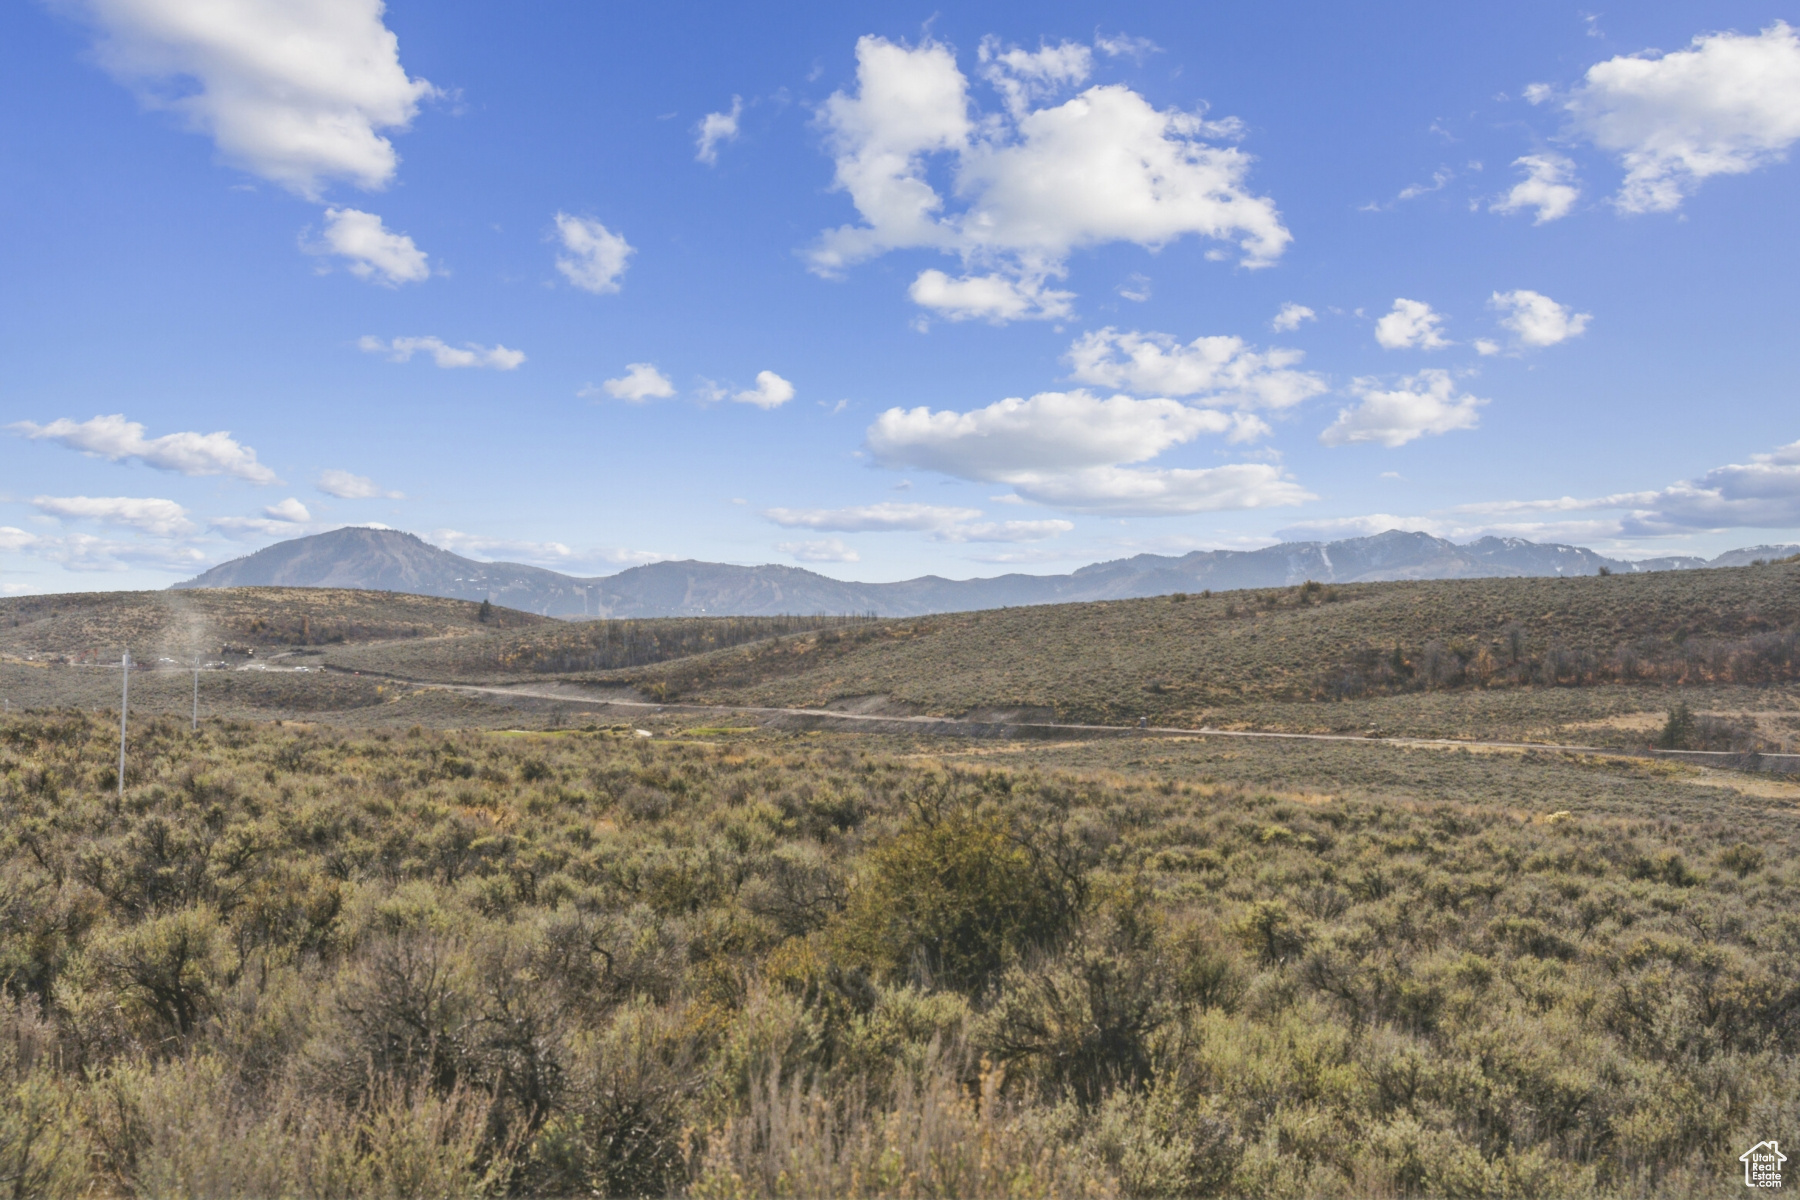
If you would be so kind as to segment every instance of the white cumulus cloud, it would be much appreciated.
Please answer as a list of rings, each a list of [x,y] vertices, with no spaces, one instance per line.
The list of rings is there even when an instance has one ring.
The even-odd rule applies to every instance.
[[[1453,172],[1447,168],[1440,168],[1433,173],[1431,184],[1412,184],[1402,189],[1397,195],[1397,201],[1407,201],[1442,190],[1455,176]]]
[[[1752,455],[1748,463],[1732,464],[1713,469],[1697,479],[1681,482],[1653,493],[1628,497],[1633,511],[1623,520],[1622,531],[1626,536],[1645,536],[1746,527],[1800,531],[1800,440],[1765,454]]]
[[[765,370],[757,372],[755,388],[732,393],[731,399],[737,402],[749,404],[768,410],[779,407],[793,398],[796,393],[792,383],[772,371]]]
[[[933,534],[935,540],[959,543],[977,542],[992,543],[1016,543],[1038,541],[1057,537],[1076,528],[1072,522],[1059,519],[1040,520],[982,521],[945,527]]]
[[[1800,445],[1798,441],[1662,488],[1584,497],[1565,496],[1533,500],[1505,500],[1461,505],[1449,510],[1460,519],[1446,529],[1446,536],[1475,536],[1483,533],[1592,542],[1596,539],[1642,539],[1739,530],[1772,530],[1789,539],[1800,537]]]
[[[294,537],[307,532],[313,520],[311,513],[301,501],[292,496],[278,503],[265,507],[260,517],[226,517],[213,519],[210,523],[211,527],[233,538],[276,537]]]
[[[1316,313],[1310,307],[1292,302],[1284,304],[1270,323],[1270,328],[1278,332],[1296,331],[1304,322],[1316,321]]]
[[[887,410],[869,429],[866,442],[875,460],[883,466],[923,468],[970,480],[1010,484],[1018,497],[1074,511],[1149,515],[1296,503],[1311,497],[1270,464],[1242,464],[1198,470],[1127,467],[1205,434],[1232,434],[1244,425],[1243,415],[1193,407],[1166,397],[1140,399],[1119,395],[1104,399],[1081,391],[1040,393],[1028,399],[1010,398],[971,412],[934,411],[927,407]]]
[[[913,302],[950,320],[981,319],[997,324],[1020,319],[1058,319],[1071,315],[1074,293],[1048,288],[1044,277],[993,273],[953,278],[936,268],[922,271],[909,288],[909,297]]]
[[[1392,530],[1423,533],[1461,543],[1484,537],[1519,538],[1540,542],[1591,544],[1596,540],[1619,537],[1617,520],[1511,521],[1468,520],[1457,517],[1405,515],[1378,513],[1304,521],[1273,531],[1282,540],[1334,540],[1376,535]]]
[[[1397,297],[1391,310],[1377,321],[1375,328],[1376,341],[1385,349],[1404,349],[1408,348],[1431,349],[1444,347],[1451,344],[1441,333],[1443,318],[1424,302]]]
[[[1580,195],[1580,188],[1575,180],[1575,164],[1565,156],[1548,153],[1519,157],[1513,165],[1525,169],[1526,177],[1490,206],[1491,211],[1509,214],[1535,209],[1534,224],[1543,224],[1569,214]]]
[[[391,287],[427,279],[432,273],[427,256],[408,236],[388,230],[378,215],[349,208],[328,208],[325,212],[325,225],[320,240],[305,247],[310,253],[333,255],[347,260],[348,270],[357,277]]]
[[[1184,345],[1166,333],[1121,331],[1108,327],[1078,337],[1067,355],[1077,381],[1149,395],[1176,396],[1204,395],[1212,402],[1238,408],[1284,409],[1327,390],[1327,384],[1315,374],[1290,369],[1305,357],[1301,351],[1277,348],[1258,352],[1234,336],[1199,337]]]
[[[1454,380],[1448,371],[1429,369],[1402,379],[1399,388],[1384,390],[1370,380],[1358,380],[1354,389],[1361,403],[1341,411],[1336,421],[1321,434],[1320,441],[1329,446],[1369,442],[1395,448],[1428,434],[1439,434],[1476,427],[1479,407],[1487,402],[1468,393],[1459,393]]]
[[[172,572],[189,573],[206,562],[206,555],[199,547],[177,540],[147,541],[141,538],[119,539],[78,532],[59,537],[33,537],[21,547],[28,553],[74,571],[126,571],[134,566]]]
[[[433,544],[460,554],[477,556],[487,561],[501,555],[508,561],[518,561],[541,565],[563,565],[578,557],[577,552],[565,544],[553,541],[543,542],[488,536],[445,528],[432,531],[429,539]]]
[[[861,560],[858,552],[838,538],[777,543],[776,549],[802,562],[822,563],[827,562],[857,562]]]
[[[1371,536],[1392,530],[1429,533],[1435,536],[1444,536],[1447,531],[1443,522],[1428,518],[1378,513],[1336,518],[1322,518],[1298,522],[1275,531],[1275,535],[1284,541],[1332,541],[1349,538]]]
[[[474,343],[466,343],[461,347],[452,347],[435,336],[395,338],[387,342],[372,336],[363,336],[357,345],[366,352],[386,354],[393,362],[408,362],[416,353],[429,352],[439,368],[490,368],[511,371],[526,361],[525,353],[499,345],[484,347]]]
[[[990,36],[983,39],[978,49],[978,59],[983,64],[982,75],[999,94],[1008,112],[1016,121],[1028,115],[1034,101],[1052,98],[1065,88],[1079,85],[1087,79],[1092,69],[1092,51],[1084,45],[1067,41],[1055,46],[1043,45],[1036,51],[1028,51],[1018,47],[1004,48],[999,39]]]
[[[1542,294],[1528,289],[1521,289],[1503,293],[1495,292],[1490,299],[1490,307],[1503,314],[1500,323],[1515,334],[1523,345],[1534,348],[1551,346],[1581,335],[1591,320],[1591,314],[1578,313]]]
[[[290,497],[264,509],[265,515],[272,519],[295,523],[307,523],[313,519],[308,509],[298,498]]]
[[[890,409],[879,415],[867,434],[867,443],[878,464],[891,467],[918,467],[967,479],[1010,482],[1021,476],[1143,461],[1205,433],[1228,433],[1234,428],[1230,414],[1189,406],[1170,398],[1140,399],[1119,395],[1104,399],[1080,390],[1038,393],[1028,399],[1009,398],[967,413],[923,407]]]
[[[711,112],[706,114],[696,127],[697,160],[711,165],[717,161],[717,148],[720,143],[736,140],[739,133],[739,121],[743,108],[742,98],[734,94],[729,112]]]
[[[63,418],[44,425],[22,420],[7,427],[12,432],[27,439],[52,441],[86,454],[114,461],[136,460],[154,468],[192,476],[230,476],[260,485],[276,482],[275,473],[257,460],[256,451],[234,440],[229,432],[180,432],[147,439],[144,425],[127,420],[121,413],[78,422]]]
[[[807,529],[823,532],[857,532],[934,531],[976,520],[982,516],[981,510],[959,507],[889,502],[870,505],[828,509],[771,508],[761,513],[765,518],[782,527]]]
[[[1264,463],[1249,463],[1197,469],[1168,469],[1109,466],[1052,474],[1021,475],[1010,480],[1018,494],[1029,500],[1072,511],[1119,516],[1155,516],[1297,505],[1318,498],[1284,475],[1278,467]]]
[[[828,532],[925,532],[935,541],[953,543],[1011,543],[1035,541],[1056,537],[1075,528],[1071,522],[1059,519],[1000,521],[984,521],[980,510],[961,507],[890,502],[833,509],[771,508],[761,514],[776,525]],[[791,553],[794,546],[842,546],[835,539],[829,542],[785,543],[779,548]],[[856,561],[851,559],[816,561]]]
[[[863,222],[825,232],[812,251],[812,268],[825,275],[892,250],[929,248],[960,256],[966,269],[960,281],[943,274],[914,282],[914,297],[998,321],[1038,315],[1067,300],[1046,292],[1047,301],[1021,306],[1018,297],[1043,291],[1043,280],[1062,276],[1067,257],[1076,249],[1120,240],[1155,248],[1190,234],[1235,243],[1247,267],[1272,264],[1291,239],[1272,201],[1246,189],[1250,157],[1235,146],[1218,144],[1240,132],[1235,121],[1209,121],[1198,113],[1158,109],[1137,92],[1121,85],[1097,85],[1056,104],[1053,98],[1086,82],[1092,53],[1072,43],[1025,52],[985,40],[980,53],[983,77],[999,92],[1003,113],[983,114],[972,106],[968,82],[949,47],[929,40],[914,48],[868,35],[857,42],[857,91],[833,93],[819,113],[835,163],[835,186],[848,193]],[[960,206],[951,211],[929,175],[940,165]],[[987,283],[984,292],[964,285],[996,275],[1021,285],[1011,296]]]
[[[563,253],[556,258],[556,267],[574,286],[596,294],[617,293],[621,287],[620,280],[626,269],[628,258],[634,251],[623,235],[614,233],[598,221],[558,212],[554,219]]]
[[[1781,159],[1800,135],[1800,33],[1779,19],[1756,35],[1725,32],[1696,35],[1688,49],[1660,55],[1650,53],[1612,58],[1589,68],[1582,82],[1560,100],[1577,134],[1619,158],[1627,173],[1613,203],[1624,213],[1671,211],[1704,180],[1714,175],[1746,173]],[[1527,98],[1546,100],[1554,93],[1539,87]]]
[[[132,528],[160,537],[176,537],[194,532],[195,526],[187,517],[187,510],[172,500],[158,498],[73,496],[63,497],[41,495],[33,498],[32,505],[39,512],[62,519],[85,520]]]
[[[341,499],[370,499],[377,498],[400,499],[404,497],[401,492],[384,490],[373,479],[338,469],[327,469],[322,471],[316,483],[317,489],[328,495]]]
[[[598,389],[590,387],[582,389],[580,395],[587,396],[600,392],[614,398],[636,403],[655,398],[667,398],[675,394],[673,383],[650,362],[627,363],[626,373],[618,378],[603,380]]]
[[[440,547],[485,561],[491,561],[497,558],[564,570],[601,565],[635,565],[666,560],[672,556],[661,552],[618,547],[598,547],[575,549],[561,542],[521,540],[443,528],[432,531],[427,540]]]
[[[384,25],[382,0],[76,0],[76,6],[100,31],[96,57],[111,74],[132,87],[147,106],[176,112],[194,129],[211,137],[226,161],[314,200],[327,180],[342,179],[369,190],[385,186],[394,174],[398,157],[383,131],[404,130],[433,88],[425,80],[409,78],[399,61],[397,37]]]
[[[1095,39],[1095,47],[1111,58],[1127,57],[1139,61],[1151,54],[1161,52],[1161,48],[1150,38],[1128,35],[1122,32],[1116,35],[1097,35]]]

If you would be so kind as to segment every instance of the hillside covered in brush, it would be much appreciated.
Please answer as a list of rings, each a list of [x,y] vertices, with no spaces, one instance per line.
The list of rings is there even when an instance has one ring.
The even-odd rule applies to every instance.
[[[672,698],[727,703],[814,705],[877,695],[906,710],[953,715],[981,708],[1030,709],[1068,719],[1120,723],[1144,715],[1176,725],[1258,701],[1312,702],[1419,693],[1627,684],[1645,686],[1787,683],[1800,677],[1800,562],[1709,571],[1558,579],[1528,578],[1319,585],[946,615],[814,632],[603,676]]]
[[[403,593],[329,588],[256,587],[179,592],[90,592],[0,599],[0,654],[24,658],[115,659],[127,646],[138,660],[148,662],[164,655],[185,662],[196,656],[217,657],[223,644],[272,649],[425,638],[455,637],[555,624],[542,617],[477,602]]]

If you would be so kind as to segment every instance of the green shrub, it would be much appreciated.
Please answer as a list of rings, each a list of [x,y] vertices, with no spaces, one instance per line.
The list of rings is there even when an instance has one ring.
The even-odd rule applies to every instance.
[[[1741,879],[1762,869],[1766,858],[1764,851],[1760,848],[1743,842],[1738,842],[1721,853],[1718,860],[1721,866],[1732,871]]]
[[[893,836],[874,846],[850,893],[848,906],[838,926],[838,941],[845,951],[890,978],[931,980],[970,993],[983,992],[1012,955],[1052,945],[1067,929],[1077,910],[1081,879],[1050,868],[1000,815],[957,803],[921,810]]]
[[[91,1168],[92,1149],[86,1130],[79,1119],[77,1096],[71,1080],[56,1073],[47,1062],[37,1069],[18,1070],[16,1061],[12,1070],[0,1071],[0,1183],[13,1197],[74,1197],[92,1195],[95,1182]]]
[[[1240,942],[1266,964],[1279,963],[1295,955],[1307,944],[1307,931],[1291,914],[1285,902],[1280,900],[1258,900],[1243,913],[1233,928]]]
[[[215,913],[208,907],[195,907],[148,920],[99,943],[93,952],[100,970],[115,988],[128,1013],[148,1026],[147,1039],[159,1046],[167,1039],[187,1037],[203,1019],[212,1014],[218,993],[238,965]]]
[[[1081,1141],[1082,1148],[1116,1171],[1122,1193],[1131,1197],[1172,1198],[1228,1194],[1244,1150],[1243,1140],[1230,1117],[1173,1074],[1159,1075],[1147,1091],[1113,1091],[1091,1120]]]
[[[692,1050],[678,1023],[654,1007],[639,1005],[623,1009],[601,1035],[580,1037],[574,1046],[566,1087],[559,1109],[531,1143],[522,1164],[522,1180],[534,1194],[549,1196],[585,1195],[631,1197],[666,1196],[686,1171],[688,1109],[697,1090]]]
[[[974,1039],[994,1061],[1006,1065],[1019,1081],[1031,1081],[1051,1095],[1069,1094],[1085,1107],[1095,1106],[1112,1092],[1134,1088],[1148,1078],[1152,1070],[1151,1040],[1172,1014],[1152,956],[1104,945],[1079,945],[1052,959],[1021,962],[1010,969],[1001,981],[996,1002],[979,1024]]]

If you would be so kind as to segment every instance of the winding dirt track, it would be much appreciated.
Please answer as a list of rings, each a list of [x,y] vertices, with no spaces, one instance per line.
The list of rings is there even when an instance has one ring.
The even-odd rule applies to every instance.
[[[872,732],[910,732],[963,737],[1206,737],[1492,750],[1517,752],[1534,751],[1592,756],[1670,759],[1708,766],[1779,773],[1800,773],[1800,754],[1744,754],[1727,751],[1699,751],[1614,748],[1551,743],[1315,733],[1300,733],[1149,726],[1140,727],[1044,722],[981,721],[947,717],[868,714],[824,709],[672,703],[581,695],[573,692],[523,687],[434,684],[407,681],[411,686],[461,692],[663,712],[750,716],[771,723],[818,729],[862,729]]]

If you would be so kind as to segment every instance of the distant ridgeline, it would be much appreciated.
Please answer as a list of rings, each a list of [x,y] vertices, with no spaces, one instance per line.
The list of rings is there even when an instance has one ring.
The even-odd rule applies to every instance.
[[[1040,604],[1135,598],[1173,593],[1289,586],[1310,579],[1328,583],[1421,579],[1617,574],[1738,566],[1800,553],[1800,546],[1759,546],[1729,552],[1709,561],[1694,557],[1671,557],[1635,562],[1610,559],[1586,548],[1490,537],[1463,546],[1422,533],[1397,531],[1340,541],[1286,543],[1254,551],[1196,551],[1183,556],[1144,555],[1087,566],[1067,575],[1014,575],[954,581],[932,575],[894,583],[848,583],[795,567],[764,565],[755,567],[688,561],[652,563],[608,576],[582,578],[524,564],[474,561],[430,545],[411,533],[371,528],[345,528],[281,543],[213,568],[175,588],[270,586],[357,588],[476,600],[552,617],[576,619],[833,613],[903,616]]]

